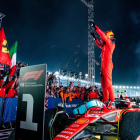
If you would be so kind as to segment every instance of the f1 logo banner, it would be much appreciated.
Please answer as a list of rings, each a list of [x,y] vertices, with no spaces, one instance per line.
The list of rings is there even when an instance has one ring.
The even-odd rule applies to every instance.
[[[46,86],[46,64],[44,65],[38,65],[34,66],[24,67],[20,69],[20,76],[19,89],[18,102],[17,111],[16,128],[15,139],[18,140],[29,140],[33,139],[42,140],[44,139],[43,133],[44,133],[44,105]]]
[[[36,71],[28,72],[25,74],[21,80],[22,81],[27,81],[29,79],[34,78],[34,80],[38,80],[39,76],[40,77],[44,70],[39,70],[41,71]]]

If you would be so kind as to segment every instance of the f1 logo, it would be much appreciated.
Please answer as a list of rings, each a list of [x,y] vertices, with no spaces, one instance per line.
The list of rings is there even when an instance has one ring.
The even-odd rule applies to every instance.
[[[39,70],[41,71],[34,71],[25,73],[25,74],[21,80],[22,81],[28,81],[26,80],[30,79],[34,78],[34,80],[38,80],[41,75],[42,74],[44,70]]]

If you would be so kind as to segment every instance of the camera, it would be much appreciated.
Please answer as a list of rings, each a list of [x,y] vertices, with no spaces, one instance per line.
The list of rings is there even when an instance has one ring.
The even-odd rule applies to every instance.
[[[27,63],[23,62],[21,65],[21,67],[25,67],[29,65],[29,63]]]
[[[18,65],[19,68],[21,65],[21,61],[19,61],[15,63]]]

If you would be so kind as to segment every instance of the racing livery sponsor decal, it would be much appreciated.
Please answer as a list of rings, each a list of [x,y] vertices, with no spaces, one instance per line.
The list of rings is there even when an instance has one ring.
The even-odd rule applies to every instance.
[[[58,134],[60,135],[55,136],[58,137],[64,138],[68,139],[69,137],[70,136],[62,135]]]
[[[60,132],[62,133],[69,134],[73,134],[73,132],[65,131]]]
[[[93,114],[88,114],[87,118],[88,117],[99,117],[100,113],[99,115]]]
[[[80,124],[87,123],[89,120],[85,118],[81,119],[80,119],[75,122],[76,123]]]
[[[80,126],[76,124],[72,124],[71,127],[78,127]]]
[[[102,114],[106,112],[101,111],[90,111],[90,113],[97,114]]]
[[[65,106],[67,107],[65,108],[77,107],[77,104],[69,104]],[[60,103],[57,105],[63,107],[63,103]]]
[[[76,131],[76,129],[68,128],[66,128],[67,130]]]

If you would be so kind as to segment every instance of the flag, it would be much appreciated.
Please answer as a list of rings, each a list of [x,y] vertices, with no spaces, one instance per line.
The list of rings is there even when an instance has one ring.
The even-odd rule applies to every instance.
[[[3,27],[0,31],[0,63],[1,63],[11,66],[12,62],[11,64],[11,61],[9,53],[8,46],[6,38],[4,31],[4,29]]]
[[[15,71],[16,61],[17,45],[18,44],[17,40],[11,48],[10,48],[9,52],[12,64],[10,68],[10,77],[12,77]]]

